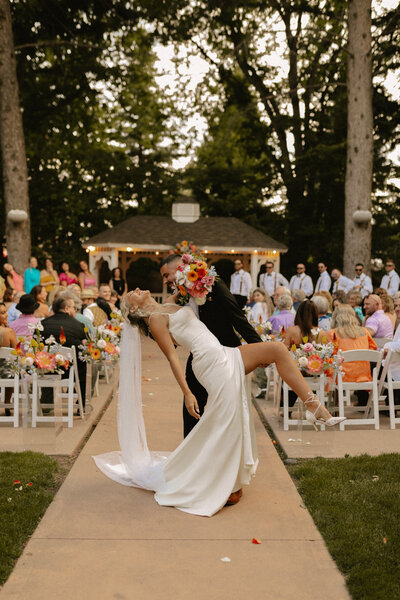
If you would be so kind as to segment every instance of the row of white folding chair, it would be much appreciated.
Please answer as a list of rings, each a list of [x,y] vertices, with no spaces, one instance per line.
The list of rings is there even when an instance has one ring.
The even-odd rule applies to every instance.
[[[70,429],[73,425],[73,413],[76,402],[80,412],[81,418],[84,419],[83,405],[77,367],[76,350],[73,345],[71,348],[61,347],[59,352],[69,361],[70,365],[68,377],[64,379],[34,374],[32,381],[32,427],[36,427],[38,422],[54,422],[59,419],[63,422],[67,422]],[[53,388],[53,404],[40,403],[41,390],[44,388]],[[57,415],[57,406],[55,400],[57,394],[61,404],[61,409],[64,409],[66,400],[67,411],[67,415]],[[47,415],[43,414],[43,408],[48,408],[52,406],[54,407],[53,415]],[[62,391],[67,388],[66,392]]]
[[[396,424],[400,424],[400,417],[396,417],[396,410],[400,410],[400,405],[395,405],[394,390],[400,390],[400,381],[393,380],[392,367],[393,360],[400,361],[400,352],[394,352],[390,349],[386,356],[382,370],[378,385],[378,391],[380,399],[386,399],[386,395],[381,395],[384,390],[387,392],[388,407],[385,403],[383,407],[386,411],[389,407],[390,428],[395,430]]]
[[[13,423],[14,427],[18,427],[19,423],[19,413],[20,391],[20,380],[18,374],[16,374],[12,377],[8,378],[0,378],[0,407],[6,409],[13,409],[13,416],[0,416],[0,422]],[[16,360],[16,355],[12,354],[13,348],[0,347],[0,359],[5,360],[9,359],[12,360]],[[13,391],[10,403],[5,403],[5,399],[6,391],[10,390],[11,388]]]

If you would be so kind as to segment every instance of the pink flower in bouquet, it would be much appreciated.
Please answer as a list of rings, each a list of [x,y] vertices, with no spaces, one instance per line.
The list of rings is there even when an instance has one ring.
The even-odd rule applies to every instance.
[[[106,352],[111,355],[116,353],[116,349],[114,345],[108,342],[105,347],[104,349],[105,351]]]
[[[37,367],[43,369],[53,371],[56,367],[56,356],[44,351],[40,351],[36,353],[35,360]]]
[[[313,351],[314,349],[314,347],[312,343],[308,342],[309,343],[304,344],[303,349],[304,352],[308,353]]]
[[[214,284],[215,278],[214,276],[206,276],[202,278],[202,283],[207,286],[211,286]]]
[[[185,254],[182,255],[182,262],[185,264],[190,264],[192,262],[192,258],[190,254],[185,253]]]
[[[314,354],[309,357],[307,365],[307,370],[311,373],[319,374],[322,371],[324,363],[322,359],[322,358],[317,355]]]

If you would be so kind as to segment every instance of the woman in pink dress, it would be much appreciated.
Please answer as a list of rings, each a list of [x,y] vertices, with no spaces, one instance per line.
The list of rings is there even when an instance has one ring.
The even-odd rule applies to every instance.
[[[73,283],[78,283],[78,281],[77,276],[73,273],[69,271],[69,264],[65,261],[64,261],[60,263],[59,272],[59,280],[60,284],[64,287],[66,287],[72,284]]]
[[[78,278],[81,289],[85,289],[90,288],[98,286],[97,285],[95,277],[89,270],[88,264],[85,260],[81,260],[79,264],[81,269]]]
[[[6,281],[6,286],[10,288],[15,290],[15,292],[20,292],[24,291],[24,287],[23,280],[22,276],[17,273],[14,269],[12,265],[8,263],[5,263],[3,268],[4,268],[5,277]]]

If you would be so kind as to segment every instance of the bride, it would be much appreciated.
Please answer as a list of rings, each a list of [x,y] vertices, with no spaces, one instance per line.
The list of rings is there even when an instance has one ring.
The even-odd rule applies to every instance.
[[[119,483],[155,491],[155,499],[160,505],[171,506],[195,515],[212,516],[224,506],[230,494],[249,482],[256,470],[258,461],[251,410],[246,393],[245,376],[256,368],[275,363],[280,375],[307,406],[306,417],[310,422],[333,426],[341,422],[342,418],[332,417],[316,398],[298,369],[284,344],[278,342],[256,343],[233,348],[224,347],[197,317],[189,306],[180,307],[171,303],[160,305],[151,297],[150,292],[137,288],[124,298],[121,309],[127,322],[123,330],[121,346],[118,421],[118,431],[121,450],[93,457],[97,466],[108,476]],[[141,402],[141,362],[139,330],[151,334],[168,360],[173,374],[183,393],[188,412],[200,421],[172,453],[150,452],[147,445]],[[196,399],[188,387],[175,347],[179,345],[192,352],[194,375],[209,393],[205,413],[200,417]]]

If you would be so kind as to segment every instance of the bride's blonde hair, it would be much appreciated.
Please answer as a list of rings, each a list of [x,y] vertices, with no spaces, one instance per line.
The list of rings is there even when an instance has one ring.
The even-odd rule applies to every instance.
[[[120,308],[122,316],[127,323],[134,327],[138,328],[140,333],[145,336],[149,336],[149,328],[147,324],[143,319],[151,314],[139,308],[133,309],[126,295],[121,302]]]

